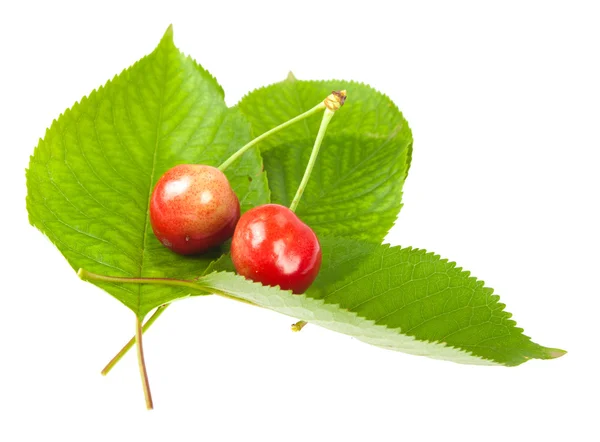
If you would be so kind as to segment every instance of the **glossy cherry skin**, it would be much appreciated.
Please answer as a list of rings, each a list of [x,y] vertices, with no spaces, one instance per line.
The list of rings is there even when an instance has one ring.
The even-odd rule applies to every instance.
[[[227,178],[219,169],[206,165],[182,164],[169,169],[158,181],[151,196],[150,205],[150,219],[154,233],[161,243],[175,252],[184,255],[201,253],[222,243],[232,236],[236,225],[240,217],[240,207],[238,198],[231,187]]]
[[[291,290],[298,295],[308,289],[317,276],[320,268],[322,257],[321,248],[317,237],[311,228],[304,223],[289,208],[275,204],[266,204],[252,209],[243,214],[238,223],[234,233],[231,248],[231,257],[237,272],[248,279],[270,286],[279,286],[282,290]]]

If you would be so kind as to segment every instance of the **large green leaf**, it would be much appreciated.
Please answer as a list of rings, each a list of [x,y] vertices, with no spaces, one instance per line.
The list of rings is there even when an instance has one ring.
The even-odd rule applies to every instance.
[[[323,238],[324,264],[319,276],[307,293],[309,297],[337,305],[388,328],[398,330],[421,341],[438,342],[467,351],[476,356],[508,365],[517,365],[531,358],[547,359],[563,354],[533,343],[517,325],[493,291],[454,263],[421,249],[405,248],[371,244],[355,240]]]
[[[250,126],[238,109],[228,109],[224,102],[223,90],[209,73],[176,48],[170,27],[157,48],[150,54],[66,111],[52,125],[33,153],[27,175],[27,206],[30,222],[44,232],[63,254],[74,269],[85,268],[91,271],[122,276],[171,277],[185,278],[200,275],[210,262],[221,255],[220,249],[198,257],[181,257],[162,246],[152,233],[148,218],[148,202],[154,184],[165,171],[176,164],[195,163],[218,165],[250,139]],[[244,210],[269,201],[269,192],[259,152],[254,150],[246,154],[226,171]],[[141,317],[154,307],[184,294],[181,288],[141,286],[97,283]]]
[[[347,334],[374,345],[413,354],[471,364],[515,366],[533,358],[548,359],[562,356],[564,351],[541,346],[531,341],[516,324],[492,290],[453,263],[423,250],[376,245],[354,240],[323,238],[322,243],[327,255],[327,264],[323,267],[317,280],[305,295],[294,295],[289,292],[251,282],[229,272],[214,272],[197,280],[199,289],[236,297],[287,315],[336,331]]]
[[[252,125],[253,134],[257,135],[312,107],[334,90],[347,89],[348,103],[337,112],[329,127],[309,183],[297,210],[298,215],[321,236],[326,235],[364,239],[380,243],[394,223],[401,207],[402,188],[410,164],[412,145],[412,135],[407,123],[394,103],[386,96],[363,84],[343,81],[298,81],[291,75],[287,80],[255,91],[245,97],[238,105]],[[314,116],[271,137],[260,145],[271,186],[273,202],[289,206],[300,182],[320,123],[320,116]]]

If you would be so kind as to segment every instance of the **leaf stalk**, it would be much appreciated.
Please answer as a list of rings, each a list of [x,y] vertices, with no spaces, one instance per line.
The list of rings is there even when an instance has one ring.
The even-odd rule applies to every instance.
[[[304,326],[307,325],[307,322],[303,320],[297,322],[291,326],[291,330],[294,332],[298,332],[301,331]]]
[[[123,357],[135,344],[136,340],[136,336],[132,337],[104,368],[101,372],[102,376],[106,376],[112,369]],[[142,333],[144,333],[160,316],[169,305],[170,304],[166,304],[158,307],[150,318],[143,324],[142,329]]]
[[[144,355],[142,337],[142,325],[140,319],[136,315],[136,342],[137,350],[138,362],[142,383],[147,410],[153,410],[153,402],[149,382],[148,376],[146,368]]]

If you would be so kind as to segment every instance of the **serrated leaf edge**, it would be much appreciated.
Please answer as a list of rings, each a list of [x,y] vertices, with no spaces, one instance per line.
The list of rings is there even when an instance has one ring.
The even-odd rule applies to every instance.
[[[384,247],[388,250],[396,249],[404,251],[418,253],[435,259],[440,263],[449,265],[451,269],[458,271],[460,276],[465,276],[467,280],[472,281],[483,290],[491,291],[489,295],[499,308],[499,313],[505,314],[506,321],[513,327],[515,332],[520,334],[529,342],[537,346],[530,337],[524,333],[524,329],[518,326],[517,322],[513,319],[513,313],[506,311],[506,304],[500,301],[500,295],[496,294],[494,289],[486,286],[484,281],[472,276],[470,271],[464,270],[462,266],[458,266],[456,262],[443,257],[435,252],[429,252],[425,249],[411,246],[403,247],[400,245],[394,245],[387,243],[383,243],[380,247]],[[453,346],[441,341],[432,341],[420,339],[414,335],[402,333],[400,327],[389,327],[385,325],[374,323],[379,326],[384,326],[392,330],[397,330],[406,336],[410,336],[421,342],[436,343],[467,352],[475,357],[485,359],[483,356],[475,355],[472,352],[459,347]],[[550,358],[555,358],[566,354],[566,351],[559,349],[540,346],[541,348],[545,349]],[[349,240],[346,238],[340,238],[331,236],[327,238],[336,242]],[[339,281],[343,284],[344,281],[350,281],[350,276]],[[492,359],[488,359],[500,365],[508,365],[496,362]],[[530,358],[523,355],[525,360]],[[367,318],[362,318],[371,321]]]
[[[367,343],[388,349],[421,356],[425,356],[436,359],[449,360],[459,363],[475,365],[505,365],[495,361],[478,356],[469,351],[440,342],[421,340],[403,333],[399,328],[390,328],[384,325],[378,324],[374,321],[363,317],[354,312],[345,309],[334,303],[328,303],[321,299],[312,298],[305,295],[295,295],[290,291],[282,290],[278,287],[265,286],[259,283],[249,280],[230,272],[212,272],[199,279],[198,284],[214,275],[222,275],[233,276],[246,283],[251,284],[264,290],[273,292],[279,295],[284,292],[295,303],[297,308],[307,308],[302,306],[300,300],[315,304],[315,308],[326,311],[333,316],[341,314],[346,315],[350,319],[344,322],[332,320],[326,321],[317,319],[313,316],[308,315],[301,317],[282,313],[328,329],[346,334],[338,328],[327,325],[339,323],[364,331],[368,327],[377,330],[377,334],[389,334],[385,337],[371,335],[368,339],[357,333],[352,337]],[[401,349],[390,345],[385,345],[386,338],[397,341],[399,335],[408,342],[415,343],[420,347],[427,348],[426,352],[406,347]],[[228,293],[211,286],[206,286],[206,288],[218,294],[226,294]],[[262,307],[283,313],[268,306],[258,304]],[[427,347],[422,347],[424,343]]]

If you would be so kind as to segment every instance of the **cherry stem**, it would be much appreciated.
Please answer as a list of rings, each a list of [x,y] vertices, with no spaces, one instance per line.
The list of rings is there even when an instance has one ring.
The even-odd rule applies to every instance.
[[[311,109],[279,125],[273,128],[252,140],[240,149],[218,167],[219,170],[224,171],[236,160],[248,150],[256,144],[268,137],[291,125],[304,119],[322,110],[326,109],[326,104],[324,100]]]
[[[333,91],[324,102],[326,107],[318,133],[303,177],[295,195],[289,208],[293,212],[295,212],[310,178],[313,169],[324,137],[328,126],[335,113],[345,102],[347,95],[345,90],[340,91]],[[308,322],[301,320],[291,326],[291,330],[295,332],[301,331]]]
[[[142,324],[139,318],[136,315],[136,341],[138,361],[144,394],[147,410],[153,410],[153,404],[147,372],[145,362],[144,354],[143,349],[142,334]]]
[[[136,340],[135,336],[132,337],[104,368],[101,372],[102,376],[106,376],[112,369],[123,357],[135,344]],[[157,308],[153,314],[143,325],[142,329],[142,333],[144,333],[160,316],[166,309],[169,305],[168,303]]]
[[[293,212],[295,212],[310,178],[313,169],[317,159],[320,148],[328,126],[335,113],[344,103],[346,99],[346,90],[342,91],[335,91],[326,98],[323,103],[326,108],[319,129],[310,157],[300,184],[289,208]]]
[[[330,109],[326,109],[314,144],[305,172],[300,184],[289,208],[293,212],[295,212],[308,182],[318,155],[322,141],[325,135],[326,129],[334,114]]]

